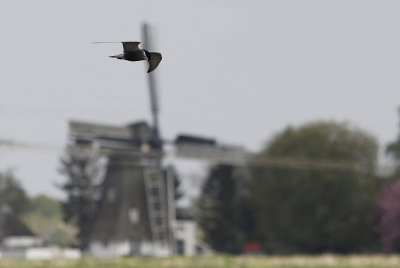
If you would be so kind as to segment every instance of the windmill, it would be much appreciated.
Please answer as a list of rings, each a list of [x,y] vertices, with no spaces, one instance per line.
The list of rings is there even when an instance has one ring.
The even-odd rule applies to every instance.
[[[173,195],[171,191],[173,186],[172,175],[173,170],[162,166],[163,145],[160,136],[158,117],[159,109],[158,109],[155,74],[149,72],[148,79],[152,120],[152,127],[146,122],[136,122],[127,126],[114,126],[75,121],[70,121],[70,146],[75,152],[80,153],[90,150],[92,159],[101,158],[107,158],[106,162],[104,176],[101,180],[101,191],[91,230],[89,249],[89,253],[96,256],[135,255],[147,255],[166,256],[173,253],[174,242],[171,227],[174,214]],[[151,45],[149,26],[145,23],[142,28],[144,48],[149,49]]]

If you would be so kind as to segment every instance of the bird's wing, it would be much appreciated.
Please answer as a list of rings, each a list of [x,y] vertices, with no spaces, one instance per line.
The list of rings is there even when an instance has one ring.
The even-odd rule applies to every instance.
[[[115,42],[117,41],[103,41],[97,42],[99,41],[95,42],[91,42],[94,44],[110,43],[122,43],[119,41]]]
[[[156,69],[160,62],[161,62],[162,58],[162,57],[161,53],[155,52],[149,52],[150,56],[148,60],[149,64],[149,68],[147,72],[148,73],[149,73]]]
[[[139,47],[140,42],[122,42],[123,46],[124,52],[131,52],[139,50],[139,49],[138,45]]]

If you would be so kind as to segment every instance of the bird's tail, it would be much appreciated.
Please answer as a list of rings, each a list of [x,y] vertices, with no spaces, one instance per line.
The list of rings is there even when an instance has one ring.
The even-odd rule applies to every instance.
[[[123,59],[124,54],[118,54],[120,55],[108,56],[112,58]]]

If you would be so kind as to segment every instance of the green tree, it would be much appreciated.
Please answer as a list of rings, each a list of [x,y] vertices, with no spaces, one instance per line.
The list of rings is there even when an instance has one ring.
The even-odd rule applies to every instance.
[[[48,196],[43,195],[39,195],[30,199],[30,203],[29,210],[22,215],[22,219],[30,228],[34,232],[39,235],[50,244],[62,246],[71,246],[74,242],[74,235],[75,229],[71,226],[63,223],[63,213],[61,203],[57,200]]]
[[[25,191],[20,183],[11,171],[0,172],[0,206],[6,205],[11,208],[14,213],[18,216],[24,212],[29,209],[29,199],[27,196]]]
[[[380,236],[383,247],[386,252],[400,252],[400,235],[399,231],[400,207],[400,130],[397,137],[397,139],[387,145],[386,150],[387,155],[391,157],[395,166],[394,172],[390,174],[388,179],[385,180],[386,185],[381,190],[376,199],[376,229]],[[400,118],[400,107],[398,111]]]
[[[61,203],[57,200],[51,197],[44,195],[39,195],[32,198],[31,197],[30,203],[31,203],[30,207],[31,207],[30,211],[33,211],[43,217],[52,218],[60,220],[62,219],[62,212]]]
[[[211,168],[207,178],[202,188],[202,191],[197,204],[197,218],[206,240],[213,249],[220,252],[233,253],[237,253],[241,252],[243,244],[249,237],[249,233],[252,228],[252,223],[251,212],[248,205],[248,193],[246,185],[246,177],[243,171],[228,165],[219,165]]]
[[[386,152],[394,161],[396,168],[392,177],[399,179],[400,177],[400,131],[396,140],[388,144],[386,148]],[[400,107],[398,110],[399,116],[400,118]]]
[[[87,153],[67,150],[65,154],[61,159],[61,167],[60,171],[68,179],[61,185],[61,189],[65,192],[67,197],[66,201],[62,202],[62,206],[64,214],[64,221],[75,224],[78,230],[77,237],[79,241],[79,246],[81,250],[85,250],[88,245],[90,233],[95,211],[96,202],[96,198],[99,189],[96,180],[99,175],[99,171],[94,164],[92,159]]]
[[[327,122],[315,122],[297,128],[289,127],[275,135],[256,159],[275,159],[275,163],[279,164],[281,159],[286,159],[286,165],[266,166],[256,166],[252,168],[252,201],[256,212],[257,234],[265,249],[271,252],[285,253],[300,252],[316,253],[329,251],[341,253],[374,249],[377,245],[377,240],[371,229],[369,222],[369,215],[373,198],[377,191],[378,185],[377,181],[373,176],[376,163],[378,146],[374,137],[364,131],[351,127],[347,123]],[[340,161],[355,163],[357,170],[342,168],[334,163]],[[319,165],[320,161],[325,161],[323,168]]]

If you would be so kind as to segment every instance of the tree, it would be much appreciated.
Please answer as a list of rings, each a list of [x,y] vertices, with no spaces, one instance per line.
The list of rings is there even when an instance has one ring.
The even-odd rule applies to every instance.
[[[20,216],[24,212],[29,209],[29,199],[27,196],[25,191],[19,181],[15,177],[11,171],[8,171],[0,173],[0,207],[4,205],[10,207],[15,215]]]
[[[99,189],[97,181],[100,171],[96,166],[92,157],[85,153],[69,150],[67,150],[65,154],[61,159],[61,167],[60,172],[67,177],[67,181],[61,185],[61,189],[66,193],[67,197],[66,201],[62,203],[64,214],[64,218],[66,222],[71,222],[75,223],[79,231],[78,232],[77,237],[80,242],[79,248],[84,251],[88,245],[91,228],[96,206],[96,203]]]
[[[375,203],[378,215],[376,225],[376,231],[379,232],[381,238],[381,242],[386,253],[387,252],[392,252],[400,250],[400,187],[400,180],[396,180],[382,188],[377,198]]]
[[[342,253],[355,251],[370,250],[376,247],[378,241],[372,232],[368,221],[373,197],[377,190],[377,182],[373,175],[376,163],[377,153],[377,143],[374,137],[364,131],[351,127],[346,123],[326,122],[315,122],[297,128],[289,127],[274,136],[257,158],[262,159],[290,159],[295,162],[304,160],[319,161],[323,160],[333,164],[331,170],[327,164],[324,169],[313,168],[309,165],[301,169],[282,166],[256,166],[251,168],[252,178],[252,200],[256,214],[257,232],[259,240],[263,242],[264,249],[271,252],[285,253],[300,252],[316,253],[329,251]],[[338,161],[355,162],[359,170],[336,169],[334,163]]]
[[[30,211],[34,211],[44,217],[52,218],[61,219],[62,215],[62,213],[61,206],[59,201],[51,197],[42,194],[31,198],[30,204],[31,202],[31,207]]]
[[[376,217],[376,230],[380,235],[381,241],[385,251],[387,252],[400,251],[400,131],[397,138],[397,139],[387,145],[386,152],[392,159],[395,165],[395,169],[387,181],[387,184],[381,190],[375,201]],[[400,115],[400,108],[399,110],[399,117]]]
[[[394,173],[392,177],[395,178],[400,178],[400,131],[396,140],[388,144],[386,148],[386,154],[390,156],[394,161],[396,168]],[[398,110],[399,116],[400,118],[400,107]]]
[[[243,171],[228,165],[219,165],[211,168],[202,189],[197,205],[197,218],[206,240],[214,250],[221,252],[232,253],[237,253],[241,252],[243,244],[249,236],[248,232],[252,229],[251,222],[251,215],[248,204],[248,194],[246,184],[246,179]]]
[[[48,196],[41,195],[30,198],[30,209],[22,214],[22,219],[35,234],[39,235],[47,242],[54,245],[65,246],[71,246],[74,242],[74,228],[71,226],[63,223],[63,216],[61,203],[57,200]]]
[[[181,187],[181,180],[174,166],[170,165],[167,165],[163,170],[163,176],[167,177],[168,176],[172,176],[174,189],[174,197],[175,201],[177,201],[182,198],[184,194],[183,193]]]

